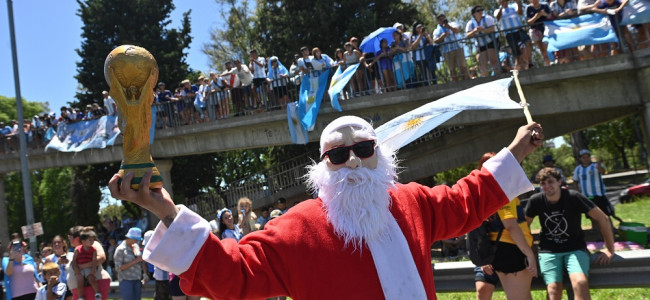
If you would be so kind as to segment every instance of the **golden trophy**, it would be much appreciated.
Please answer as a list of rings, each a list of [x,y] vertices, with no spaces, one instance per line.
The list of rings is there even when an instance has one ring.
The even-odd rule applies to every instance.
[[[161,188],[163,184],[161,176],[153,161],[150,150],[150,143],[149,130],[152,122],[151,107],[153,100],[154,87],[158,78],[158,68],[155,58],[144,48],[131,45],[123,45],[116,48],[109,53],[105,61],[104,68],[105,79],[110,87],[109,95],[114,99],[117,105],[118,119],[118,126],[123,135],[123,147],[124,157],[118,173],[123,179],[127,172],[133,171],[135,176],[132,181],[131,188],[138,190],[143,174],[152,168],[153,172],[149,189]]]

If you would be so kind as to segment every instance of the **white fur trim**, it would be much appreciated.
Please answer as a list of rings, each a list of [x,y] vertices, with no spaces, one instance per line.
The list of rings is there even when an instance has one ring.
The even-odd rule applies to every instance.
[[[175,274],[181,274],[189,269],[196,256],[209,236],[210,232],[210,226],[208,222],[200,216],[182,205],[178,205],[180,211],[168,229],[162,222],[159,222],[151,239],[144,249],[143,258],[148,262],[162,269]]]
[[[332,133],[344,127],[348,126],[355,127],[368,130],[375,136],[374,130],[371,124],[359,117],[355,116],[344,116],[336,119],[329,123],[321,133],[320,144],[320,151],[322,155],[325,150],[324,147],[325,141],[324,137],[326,137]]]
[[[483,165],[493,176],[510,201],[511,201],[516,197],[526,192],[533,190],[533,187],[521,166],[517,160],[507,148],[504,148],[493,157],[486,161]]]
[[[387,300],[400,299],[428,299],[420,276],[417,269],[407,242],[395,219],[391,216],[388,222],[387,236],[383,239],[366,242],[370,251],[378,274],[384,295]]]

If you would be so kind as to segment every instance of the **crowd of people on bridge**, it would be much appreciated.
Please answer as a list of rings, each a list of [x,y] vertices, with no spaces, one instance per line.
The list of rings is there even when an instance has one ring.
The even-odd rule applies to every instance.
[[[471,7],[471,19],[464,24],[449,20],[443,13],[435,16],[435,28],[429,31],[421,21],[414,20],[409,28],[398,21],[392,26],[395,30],[390,40],[381,40],[379,49],[369,52],[360,50],[360,39],[353,37],[344,41],[342,47],[335,49],[332,56],[324,53],[317,47],[301,47],[287,67],[274,55],[264,55],[255,49],[247,50],[249,59],[237,58],[225,63],[223,71],[215,71],[200,76],[193,82],[189,79],[170,85],[159,81],[155,91],[154,99],[157,129],[205,122],[283,108],[290,102],[297,101],[299,88],[303,76],[311,76],[327,69],[346,68],[354,64],[360,64],[352,79],[340,95],[343,100],[361,96],[498,74],[514,69],[525,70],[529,68],[617,54],[623,48],[615,43],[595,45],[561,50],[554,53],[555,61],[550,60],[543,38],[545,28],[544,21],[574,17],[580,14],[597,13],[607,15],[629,50],[648,47],[650,24],[619,26],[622,9],[628,4],[628,0],[556,0],[548,2],[537,0],[513,0],[499,0],[499,9],[487,13],[481,5]],[[35,116],[25,122],[25,131],[28,135],[28,144],[36,148],[44,145],[52,135],[47,132],[61,122],[74,122],[96,118],[105,115],[115,115],[117,110],[113,99],[104,91],[103,98],[84,108],[62,107],[58,118],[54,112]],[[8,125],[0,124],[0,154],[18,149],[16,121]],[[534,58],[537,50],[541,59],[537,64]],[[474,59],[466,53],[473,53]]]

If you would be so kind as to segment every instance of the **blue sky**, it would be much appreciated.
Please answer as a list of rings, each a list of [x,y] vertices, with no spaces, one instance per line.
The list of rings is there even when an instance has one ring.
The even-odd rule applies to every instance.
[[[23,99],[40,102],[49,102],[51,110],[58,112],[59,107],[74,99],[78,84],[74,78],[77,73],[76,64],[80,59],[74,50],[80,47],[82,22],[76,14],[79,5],[73,0],[34,0],[30,1],[14,0],[13,7],[16,35],[21,93]],[[220,7],[214,0],[176,0],[176,10],[171,14],[172,28],[178,28],[184,11],[192,9],[191,20],[193,41],[188,52],[187,61],[192,69],[209,72],[209,59],[201,50],[203,44],[209,41],[211,30],[224,25],[221,20]],[[15,97],[15,92],[7,7],[7,1],[0,0],[0,96]]]

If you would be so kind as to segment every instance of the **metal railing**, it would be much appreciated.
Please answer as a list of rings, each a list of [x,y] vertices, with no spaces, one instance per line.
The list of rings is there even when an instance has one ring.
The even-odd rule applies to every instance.
[[[385,71],[380,60],[373,64],[367,61],[363,61],[349,84],[342,92],[340,97],[342,101],[373,94],[386,93],[399,90],[445,83],[483,76],[490,76],[511,70],[515,64],[515,59],[505,34],[514,30],[521,30],[526,34],[531,25],[526,25],[519,28],[496,31],[488,35],[492,39],[489,43],[496,51],[479,51],[478,41],[485,36],[467,38],[459,34],[457,40],[427,46],[402,53],[395,53],[389,58],[392,71]],[[159,130],[176,127],[207,122],[217,122],[221,119],[284,109],[287,102],[298,102],[301,75],[267,81],[259,86],[252,84],[247,87],[216,89],[206,93],[205,101],[195,106],[195,98],[177,97],[174,101],[154,104],[156,115],[156,125]],[[613,55],[615,50],[611,44],[597,45],[563,50],[557,52],[557,63],[564,63]],[[461,64],[453,70],[445,59],[453,58],[446,52],[449,47],[455,47],[462,50]],[[13,145],[11,137],[2,136],[0,140],[0,155],[17,150],[17,145]],[[631,31],[632,47],[636,49],[650,46],[650,39],[641,40],[641,36]],[[531,60],[533,67],[544,67],[544,61],[539,48],[532,52]],[[34,138],[30,143],[30,148],[42,148],[47,143],[41,138]],[[487,63],[488,72],[480,72],[479,62],[484,60],[488,62],[497,60],[499,65]],[[339,65],[335,63],[330,69],[330,81],[335,70]],[[620,47],[625,52],[630,52],[630,46]],[[327,93],[325,93],[323,101],[329,101]],[[477,58],[478,54],[483,54],[481,58]],[[342,63],[343,68],[348,66]]]

